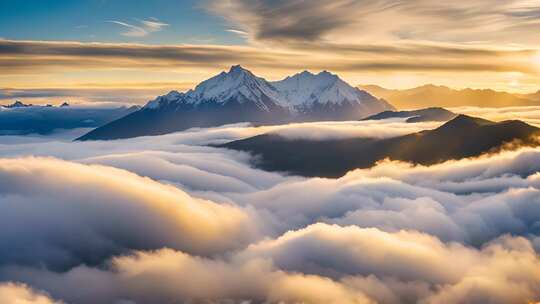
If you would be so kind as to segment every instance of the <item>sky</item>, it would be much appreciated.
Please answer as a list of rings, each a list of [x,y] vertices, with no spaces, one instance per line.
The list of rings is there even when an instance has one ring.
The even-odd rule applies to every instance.
[[[317,71],[328,70],[338,74],[352,85],[375,84],[390,88],[404,89],[430,83],[458,88],[485,88],[520,93],[536,92],[540,87],[540,0],[460,0],[448,2],[421,0],[338,0],[334,1],[228,0],[183,1],[177,0],[139,1],[115,0],[29,0],[25,1],[0,1],[0,91],[19,90],[19,96],[35,99],[39,102],[59,103],[63,99],[69,98],[142,103],[156,95],[175,89],[183,91],[235,64],[240,64],[265,79],[276,80],[303,70]]]

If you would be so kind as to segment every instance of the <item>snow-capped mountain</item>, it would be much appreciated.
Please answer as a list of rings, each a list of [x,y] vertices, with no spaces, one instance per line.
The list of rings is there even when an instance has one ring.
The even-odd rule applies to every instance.
[[[362,106],[362,115],[367,115],[371,112],[376,113],[393,107],[362,90],[351,86],[342,80],[336,75],[325,71],[315,74],[306,71],[286,78],[280,81],[268,82],[264,79],[256,76],[249,71],[238,65],[233,67],[227,72],[223,72],[201,83],[193,90],[183,93],[172,91],[148,103],[144,108],[151,109],[169,109],[189,104],[194,105],[205,103],[227,104],[229,102],[252,103],[262,110],[268,111],[273,107],[281,107],[287,110],[293,115],[299,115],[310,111],[317,106],[330,106],[335,107],[349,103],[355,105]]]
[[[150,102],[144,107],[150,109],[169,108],[174,106],[190,104],[195,105],[203,103],[212,103],[224,105],[230,102],[245,103],[252,103],[262,110],[267,111],[276,106],[286,106],[280,92],[272,85],[262,78],[257,77],[247,70],[238,65],[233,67],[227,72],[223,72],[197,85],[194,90],[190,90],[185,94],[173,91],[166,95],[158,97],[157,99]]]
[[[334,74],[324,71],[316,74],[306,71],[290,76],[280,81],[273,82],[272,85],[276,87],[286,101],[287,106],[292,113],[298,116],[302,116],[308,120],[313,119],[355,119],[386,110],[394,108],[384,100],[379,100],[365,91],[359,89],[351,86]]]
[[[302,106],[308,106],[314,103],[341,103],[347,100],[360,100],[362,91],[350,86],[337,76],[326,71],[316,74],[306,71],[290,76],[280,81],[277,81],[272,83],[282,94],[286,99],[289,104],[295,107]]]
[[[390,104],[346,83],[337,76],[325,71],[318,74],[313,74],[306,71],[276,82],[268,82],[238,65],[233,67],[227,72],[223,72],[199,84],[195,88],[184,93],[172,91],[149,102],[140,110],[116,121],[96,129],[81,137],[80,140],[125,138],[138,136],[163,134],[195,127],[208,127],[239,122],[250,122],[260,124],[272,124],[296,121],[333,120],[344,120],[359,119],[382,111],[394,109]]]

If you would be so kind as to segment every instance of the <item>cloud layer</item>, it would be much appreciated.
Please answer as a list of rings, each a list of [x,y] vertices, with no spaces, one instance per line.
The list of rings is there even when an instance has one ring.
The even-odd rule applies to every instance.
[[[279,80],[288,75],[305,70],[317,71],[328,70],[335,72],[352,85],[375,83],[388,87],[396,87],[396,83],[402,88],[428,83],[443,83],[452,87],[490,88],[525,92],[536,91],[540,69],[540,65],[534,63],[539,51],[533,47],[515,47],[485,46],[409,41],[398,43],[374,42],[359,44],[328,41],[315,43],[301,41],[264,45],[156,45],[109,43],[86,43],[62,41],[21,41],[0,39],[0,68],[4,72],[0,77],[1,87],[0,99],[11,101],[19,95],[29,103],[55,103],[52,99],[68,97],[75,100],[119,101],[129,103],[143,103],[164,91],[173,89],[183,91],[239,62],[259,75],[272,80]]]
[[[104,68],[103,64],[106,63],[118,68],[182,68],[199,67],[208,68],[217,66],[224,68],[239,62],[247,66],[288,71],[302,69],[328,69],[338,72],[357,71],[412,70],[485,71],[511,71],[527,73],[534,71],[534,67],[527,65],[528,61],[522,61],[523,57],[535,55],[535,49],[500,49],[484,50],[472,47],[452,46],[428,46],[411,44],[398,46],[382,45],[369,46],[320,44],[314,50],[322,55],[329,52],[342,51],[333,57],[310,59],[305,57],[305,49],[313,49],[312,45],[299,44],[291,49],[278,48],[273,50],[247,46],[189,45],[174,46],[170,45],[159,46],[155,45],[132,44],[26,41],[8,40],[0,40],[0,64],[10,72],[28,72],[28,68],[52,68],[56,67],[75,68]],[[386,56],[376,56],[381,54],[410,57],[420,53],[435,56],[430,60],[405,63],[399,57],[392,61]],[[489,62],[489,56],[508,60],[497,62]],[[351,62],[350,55],[361,56],[366,58]],[[463,55],[477,60],[469,63],[463,62]],[[435,60],[437,56],[449,56],[450,61]],[[368,60],[366,55],[372,55]],[[460,59],[460,63],[453,59]],[[295,58],[301,61],[291,60]]]
[[[540,301],[540,276],[536,270],[540,267],[540,149],[526,148],[431,166],[413,166],[404,163],[385,161],[370,169],[356,170],[339,179],[305,178],[265,172],[250,167],[250,155],[204,146],[267,132],[284,132],[293,137],[366,136],[372,131],[389,136],[400,134],[404,126],[398,121],[372,122],[315,123],[256,128],[241,124],[209,129],[197,129],[166,135],[105,142],[17,141],[0,144],[0,279],[0,291],[24,299],[31,297],[52,303],[59,300],[69,303],[242,302],[327,303],[514,303]],[[409,124],[407,131],[433,127],[428,124]]]
[[[487,303],[512,303],[538,299],[540,288],[540,277],[536,271],[540,265],[537,255],[526,240],[518,238],[501,238],[480,250],[467,248],[459,244],[444,244],[430,236],[412,232],[385,233],[375,229],[365,229],[319,224],[289,233],[278,239],[257,244],[229,258],[203,258],[168,249],[146,252],[135,252],[129,256],[117,257],[110,261],[108,271],[79,266],[66,273],[55,273],[51,271],[14,267],[0,269],[0,276],[9,276],[32,282],[62,295],[65,299],[79,303],[117,303],[124,301],[131,303],[170,302],[188,301],[199,302],[223,302],[240,303],[251,300],[265,302],[304,303],[398,303],[409,302],[432,303],[462,303],[472,301]],[[80,288],[80,286],[91,286],[90,290]]]

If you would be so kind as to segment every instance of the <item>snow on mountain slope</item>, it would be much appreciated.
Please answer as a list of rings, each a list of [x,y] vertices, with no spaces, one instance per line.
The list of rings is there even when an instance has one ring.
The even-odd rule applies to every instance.
[[[115,139],[149,135],[165,134],[197,127],[202,128],[240,122],[249,122],[259,124],[279,124],[291,122],[347,120],[355,120],[387,110],[395,109],[385,101],[377,98],[364,91],[350,86],[337,76],[327,72],[322,72],[316,75],[304,72],[277,82],[271,83],[238,66],[234,66],[227,72],[223,72],[201,83],[192,90],[185,93],[174,91],[148,102],[144,108],[96,129],[82,136],[77,140]]]
[[[308,106],[316,102],[321,104],[332,103],[341,103],[344,101],[354,101],[361,102],[362,96],[362,91],[347,84],[336,75],[325,71],[315,74],[305,71],[304,72],[288,77],[283,80],[272,83],[282,94],[287,101],[289,105],[296,106]]]
[[[233,101],[240,103],[251,102],[255,104],[257,108],[266,111],[276,106],[282,107],[292,114],[308,111],[315,106],[339,106],[346,102],[350,104],[360,106],[370,114],[379,110],[392,110],[391,106],[362,90],[351,86],[334,74],[325,71],[315,74],[305,71],[276,82],[269,82],[257,76],[238,65],[233,67],[227,72],[223,72],[199,84],[196,88],[185,93],[174,91],[157,98],[146,105],[144,109],[169,109],[179,104],[196,106],[202,103],[224,104]]]
[[[268,113],[276,109],[281,109],[294,116],[318,112],[317,119],[338,119],[349,111],[351,118],[361,118],[360,116],[370,115],[387,110],[395,109],[385,101],[376,98],[367,92],[351,86],[334,74],[325,71],[315,74],[305,71],[279,81],[269,82],[257,76],[237,64],[227,72],[223,72],[209,79],[202,82],[193,89],[185,93],[172,91],[149,102],[143,109],[177,110],[194,109],[202,105],[222,106],[229,104],[240,104],[248,103],[255,108]],[[332,111],[335,114],[327,114]]]
[[[148,109],[157,109],[175,102],[194,105],[206,102],[211,102],[219,104],[223,104],[232,101],[240,103],[248,102],[252,102],[260,109],[267,111],[272,104],[277,106],[286,107],[286,103],[280,92],[273,86],[265,80],[254,75],[249,71],[238,65],[233,67],[227,72],[223,72],[201,83],[193,90],[191,90],[184,94],[173,91],[150,102],[144,107]]]
[[[165,95],[160,96],[153,100],[148,102],[143,108],[144,109],[155,109],[162,108],[173,103],[180,101],[185,94],[174,90]]]

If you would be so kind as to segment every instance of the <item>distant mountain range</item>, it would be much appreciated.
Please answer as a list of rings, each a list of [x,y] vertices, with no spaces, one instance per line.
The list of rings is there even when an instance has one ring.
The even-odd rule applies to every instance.
[[[270,82],[253,74],[240,66],[234,66],[227,72],[223,72],[199,84],[196,88],[185,93],[174,91],[150,101],[142,109],[94,130],[79,138],[78,140],[115,139],[149,135],[159,135],[195,127],[209,127],[238,122],[250,122],[260,124],[269,124],[325,120],[354,120],[387,110],[394,110],[394,107],[384,100],[379,99],[364,91],[349,85],[337,76],[326,71],[316,74],[305,71],[276,82]]]
[[[457,90],[444,86],[426,85],[410,89],[400,90],[387,89],[376,85],[366,85],[358,87],[380,98],[387,100],[399,109],[411,109],[431,107],[435,106],[442,107],[476,106],[483,107],[533,106],[540,106],[540,91],[533,94],[513,94],[506,92],[495,91],[490,89],[469,89]]]
[[[537,92],[529,94],[522,94],[516,95],[523,98],[533,100],[538,102],[539,105],[540,103],[540,90],[537,91]]]
[[[14,103],[6,105],[0,105],[0,108],[18,108],[37,107],[45,107],[49,108],[54,107],[53,105],[49,104],[48,104],[44,106],[40,105],[26,104],[21,101],[17,100]],[[70,105],[69,103],[65,102],[58,107],[69,107]]]
[[[293,140],[274,134],[265,134],[220,145],[220,147],[249,152],[258,156],[256,166],[268,171],[280,171],[305,176],[338,177],[353,169],[372,167],[376,162],[386,158],[420,164],[429,165],[454,159],[477,156],[501,147],[505,143],[514,142],[525,145],[534,145],[538,142],[533,137],[540,134],[540,130],[521,121],[504,121],[499,123],[463,115],[459,115],[438,128],[398,137],[383,139],[362,138],[323,140]]]
[[[103,108],[99,107],[92,107],[70,106],[67,102],[59,106],[45,105],[47,106],[25,104],[19,100],[10,105],[0,106],[0,135],[18,135],[37,134],[46,135],[60,129],[93,128],[100,126],[139,110],[140,108],[136,106],[130,107]]]

